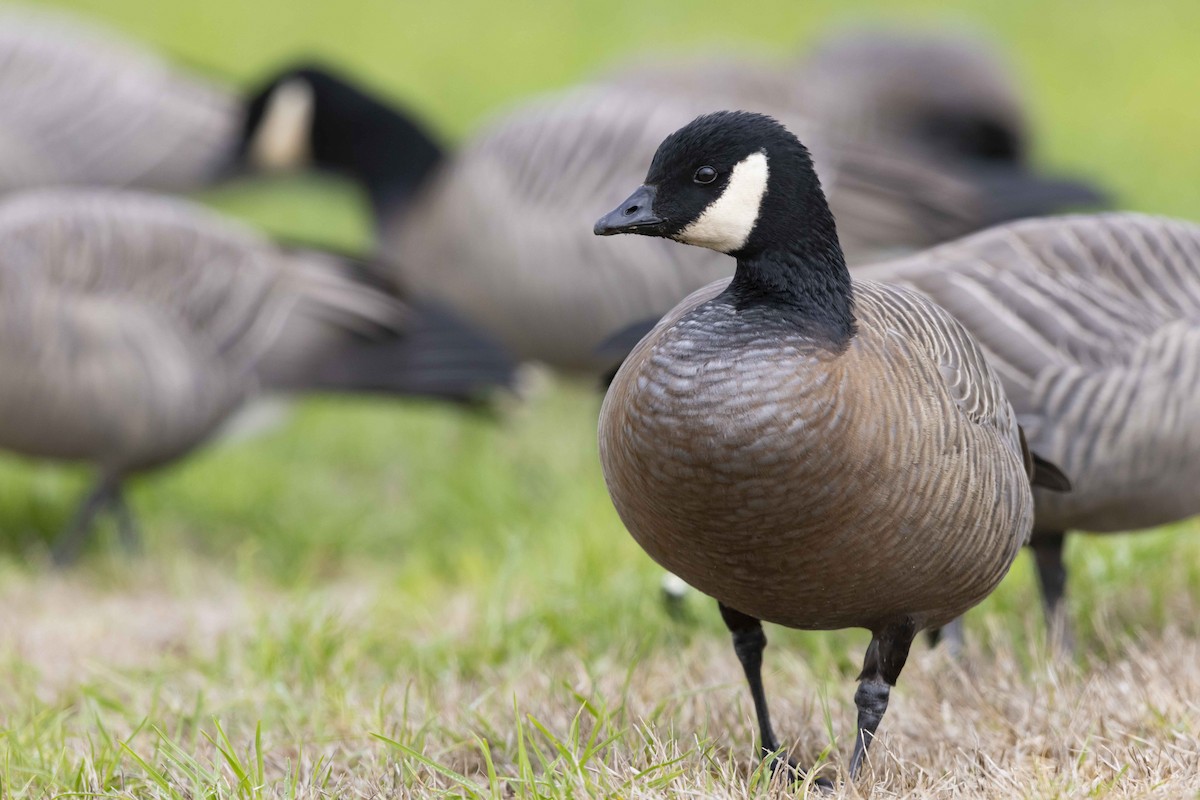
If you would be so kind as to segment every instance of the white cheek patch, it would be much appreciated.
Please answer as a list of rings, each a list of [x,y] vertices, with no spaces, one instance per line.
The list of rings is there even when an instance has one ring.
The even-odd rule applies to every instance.
[[[311,130],[313,121],[315,101],[313,88],[306,79],[294,78],[278,86],[268,97],[265,110],[248,148],[249,161],[252,165],[264,171],[282,171],[298,169],[307,165],[311,157]]]
[[[769,171],[765,152],[759,151],[748,156],[736,164],[722,194],[706,208],[700,216],[676,235],[676,240],[728,253],[740,249],[747,241],[756,223],[763,198],[767,190]]]

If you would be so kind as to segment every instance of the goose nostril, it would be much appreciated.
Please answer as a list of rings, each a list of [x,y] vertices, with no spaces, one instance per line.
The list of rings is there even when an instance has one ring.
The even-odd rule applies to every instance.
[[[632,215],[638,211],[640,206],[635,204],[627,207],[623,210],[623,215],[628,217]]]

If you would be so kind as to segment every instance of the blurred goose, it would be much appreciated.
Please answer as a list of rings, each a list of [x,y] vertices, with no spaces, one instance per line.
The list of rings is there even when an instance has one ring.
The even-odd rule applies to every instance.
[[[1104,533],[1149,528],[1200,514],[1200,421],[1195,412],[1200,389],[1200,225],[1135,214],[1108,214],[1025,221],[1002,226],[906,259],[865,268],[860,275],[913,287],[950,311],[977,338],[1005,386],[1033,448],[1062,466],[1071,477],[1074,489],[1069,495],[1035,491],[1035,525],[1031,543],[1051,631],[1057,633],[1057,644],[1071,647],[1070,629],[1060,612],[1066,575],[1062,559],[1064,536],[1070,530]]]
[[[35,457],[82,461],[95,465],[100,479],[55,550],[60,561],[74,557],[99,510],[112,505],[120,513],[123,533],[132,534],[120,486],[130,476],[180,458],[207,440],[230,415],[261,390],[379,391],[467,401],[490,386],[509,383],[513,365],[497,346],[443,312],[410,308],[368,282],[351,264],[321,253],[284,250],[243,227],[185,201],[129,192],[57,189],[26,192],[0,202],[0,404],[0,447]]]
[[[11,8],[0,10],[0,192],[47,185],[81,185],[131,187],[167,191],[191,191],[250,169],[269,170],[320,160],[326,147],[352,152],[354,142],[373,130],[355,123],[359,93],[330,69],[315,65],[290,68],[284,74],[304,75],[305,80],[286,83],[264,104],[260,87],[247,99],[227,87],[175,68],[151,52],[109,30],[60,13]],[[387,160],[406,156],[404,139],[370,150],[386,163],[373,163],[373,168],[387,175]],[[308,133],[314,123],[322,124],[311,138]],[[411,158],[419,163],[425,153],[412,153]],[[337,126],[323,125],[327,120],[338,120]]]
[[[753,696],[765,755],[772,758],[781,748],[771,726],[761,678],[764,620],[802,629],[868,628],[872,634],[855,698],[859,719],[849,774],[857,775],[917,631],[946,622],[983,599],[1003,577],[1031,529],[1033,463],[1000,383],[971,336],[947,313],[912,291],[849,278],[831,213],[807,151],[791,132],[767,116],[743,112],[723,112],[700,117],[665,139],[654,156],[643,185],[595,225],[596,234],[633,233],[698,245],[735,258],[735,276],[700,289],[670,311],[623,363],[605,398],[599,424],[600,457],[611,498],[628,530],[653,559],[718,601]],[[1063,479],[1051,465],[1040,465],[1054,481]]]
[[[1006,191],[965,178],[932,160],[897,155],[869,141],[845,142],[825,136],[820,119],[799,116],[792,96],[778,95],[770,108],[772,92],[744,90],[733,65],[717,61],[692,75],[691,84],[661,91],[648,69],[644,86],[607,80],[528,101],[479,131],[461,150],[442,160],[442,149],[407,117],[378,100],[373,115],[366,100],[355,106],[353,127],[358,133],[306,162],[355,174],[369,188],[380,237],[380,254],[416,294],[435,298],[478,322],[520,356],[571,370],[594,371],[609,364],[595,352],[609,334],[637,320],[659,316],[690,291],[731,271],[727,260],[700,252],[682,252],[654,241],[589,243],[584,237],[596,199],[616,203],[665,135],[716,104],[747,105],[737,94],[749,95],[766,110],[776,110],[811,143],[841,231],[843,247],[853,263],[925,247],[1020,214],[1048,211],[1063,200],[1035,192],[1037,201],[1025,208]],[[264,108],[306,82],[305,74],[283,74],[254,102]],[[345,127],[320,111],[295,117],[311,121],[314,143]],[[706,79],[729,70],[729,82]],[[1051,183],[1027,175],[1029,185]],[[292,138],[307,142],[302,131]]]
[[[802,102],[807,111],[841,135],[857,139],[881,140],[919,155],[936,158],[953,158],[965,163],[1028,167],[1031,133],[1025,102],[1011,67],[989,39],[962,33],[866,28],[840,32],[817,41],[795,69],[802,78]]]
[[[9,7],[0,12],[0,192],[35,186],[63,184],[129,186],[178,191],[201,187],[230,170],[241,128],[242,110],[233,93],[204,79],[177,71],[153,54],[108,30],[59,13]]]

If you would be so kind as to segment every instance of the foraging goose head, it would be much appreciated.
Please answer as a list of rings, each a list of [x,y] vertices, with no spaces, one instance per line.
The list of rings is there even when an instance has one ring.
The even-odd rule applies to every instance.
[[[666,138],[654,156],[645,181],[626,201],[597,221],[593,230],[598,236],[630,233],[668,238],[730,254],[739,262],[731,288],[741,305],[772,304],[788,307],[791,318],[804,327],[822,330],[836,345],[843,345],[854,332],[850,278],[838,240],[834,220],[807,149],[779,122],[763,114],[725,111],[701,116]]]
[[[331,70],[320,66],[298,66],[281,72],[254,94],[247,106],[238,155],[240,165],[253,171],[276,172],[313,168],[342,173],[364,185],[377,211],[389,210],[409,199],[443,157],[442,149],[416,119],[378,99]]]

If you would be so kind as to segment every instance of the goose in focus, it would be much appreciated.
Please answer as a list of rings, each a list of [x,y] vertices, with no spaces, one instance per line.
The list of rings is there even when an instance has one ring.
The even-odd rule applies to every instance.
[[[10,7],[0,11],[0,192],[51,185],[106,186],[177,192],[192,191],[248,171],[270,171],[320,161],[326,149],[353,150],[347,143],[372,131],[356,121],[361,93],[334,71],[314,64],[282,71],[305,80],[263,81],[278,89],[265,104],[260,86],[246,98],[228,87],[173,66],[145,48],[112,31],[59,12]],[[406,157],[403,141],[376,148],[384,162],[374,166],[386,174],[387,161]],[[410,156],[419,165],[426,154],[419,151]]]
[[[495,343],[441,310],[404,305],[358,266],[324,253],[286,250],[245,228],[189,202],[146,194],[108,190],[44,189],[19,193],[0,202],[0,399],[0,447],[32,457],[86,462],[95,466],[100,478],[54,551],[60,563],[76,556],[98,512],[109,506],[117,512],[122,538],[133,538],[132,524],[120,491],[127,478],[178,459],[209,439],[221,424],[259,391],[363,391],[470,401],[490,387],[510,384],[514,364]]]
[[[666,135],[714,104],[748,105],[733,94],[739,85],[697,80],[684,90],[659,91],[651,80],[645,87],[597,82],[528,101],[479,130],[460,150],[444,157],[442,147],[404,116],[378,100],[373,115],[365,101],[355,107],[354,137],[329,146],[311,162],[355,174],[370,192],[379,238],[379,255],[414,294],[434,298],[483,326],[520,357],[567,370],[596,373],[612,365],[595,350],[613,332],[640,319],[657,318],[689,292],[731,271],[728,261],[710,253],[683,251],[653,240],[588,242],[584,237],[597,199],[616,204]],[[929,246],[1014,216],[1056,209],[1043,192],[1033,205],[1018,211],[1011,195],[941,167],[938,159],[900,156],[869,141],[847,142],[825,134],[820,119],[803,115],[780,95],[771,108],[764,93],[762,110],[777,112],[811,144],[841,231],[843,248],[854,263]],[[304,74],[282,74],[255,102],[264,107],[274,103],[276,94],[304,83]],[[308,118],[313,126],[338,131],[338,122],[324,123],[321,108]]]
[[[831,213],[807,150],[791,132],[770,117],[746,112],[720,112],[699,117],[662,141],[641,187],[594,225],[597,235],[632,233],[697,245],[734,258],[735,275],[698,290],[670,311],[623,362],[605,397],[599,421],[600,457],[610,496],[626,528],[656,562],[717,600],[754,698],[763,754],[779,766],[780,743],[771,726],[761,675],[765,621],[802,629],[867,628],[872,634],[855,698],[859,716],[849,774],[858,774],[917,631],[948,622],[984,598],[1002,579],[1030,532],[1033,512],[1031,480],[1062,481],[1054,466],[1032,460],[1000,382],[972,337],[948,313],[913,291],[850,278]]]
[[[1151,528],[1200,514],[1200,420],[1195,402],[1200,393],[1200,225],[1130,212],[1022,221],[993,229],[908,258],[864,268],[861,276],[914,288],[951,312],[976,337],[1004,384],[1032,448],[1061,465],[1071,478],[1074,490],[1066,495],[1035,490],[1035,521],[1031,544],[1054,646],[1070,651],[1073,639],[1062,605],[1066,574],[1063,559],[1064,536],[1069,531],[1104,533]]]

